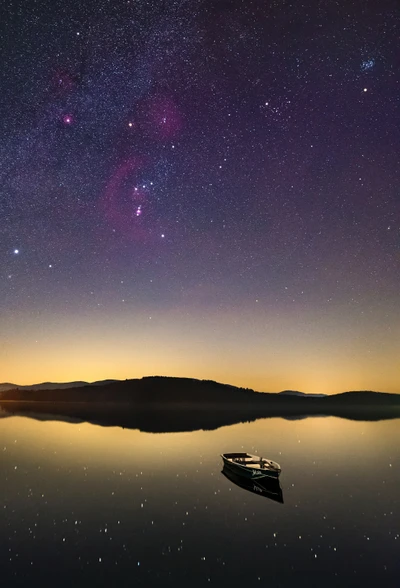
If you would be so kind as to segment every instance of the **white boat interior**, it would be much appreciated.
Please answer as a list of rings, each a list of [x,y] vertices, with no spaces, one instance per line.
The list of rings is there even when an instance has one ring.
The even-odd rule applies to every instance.
[[[254,469],[266,469],[276,471],[280,471],[281,469],[278,463],[266,458],[260,457],[246,453],[229,453],[221,455],[225,461],[226,461]]]

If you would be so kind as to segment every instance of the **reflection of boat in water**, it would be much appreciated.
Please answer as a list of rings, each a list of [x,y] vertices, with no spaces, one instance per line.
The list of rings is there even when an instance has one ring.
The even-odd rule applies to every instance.
[[[225,466],[244,478],[256,479],[258,480],[266,478],[278,478],[281,472],[279,464],[271,460],[256,456],[243,452],[239,453],[226,453],[221,455]]]
[[[246,478],[236,473],[230,468],[225,465],[224,466],[221,473],[228,479],[236,485],[251,492],[283,504],[284,503],[282,490],[278,479],[269,477],[270,478],[256,479]]]

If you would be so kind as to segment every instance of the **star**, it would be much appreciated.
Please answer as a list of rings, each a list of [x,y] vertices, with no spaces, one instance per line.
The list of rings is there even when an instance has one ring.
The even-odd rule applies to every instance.
[[[62,117],[62,121],[66,126],[73,124],[74,120],[73,116],[70,114],[64,114]]]
[[[19,249],[14,249],[14,254],[17,255],[20,253]]]

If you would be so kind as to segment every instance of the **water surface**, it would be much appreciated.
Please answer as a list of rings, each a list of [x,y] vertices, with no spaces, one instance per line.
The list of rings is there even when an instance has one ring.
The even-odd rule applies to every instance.
[[[373,422],[354,422],[331,417],[298,420],[264,419],[209,431],[155,434],[126,429],[15,417],[0,419],[1,579],[5,586],[99,586],[196,587],[213,585],[224,586],[369,586],[378,582],[386,586],[400,586],[400,420]],[[281,483],[284,505],[246,491],[223,476],[220,452],[243,450],[277,460],[282,466]]]

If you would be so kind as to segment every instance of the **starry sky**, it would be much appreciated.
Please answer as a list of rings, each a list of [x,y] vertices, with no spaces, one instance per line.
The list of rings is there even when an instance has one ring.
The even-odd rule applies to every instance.
[[[0,380],[20,383],[138,377],[156,374],[208,378],[267,391],[289,388],[328,393],[360,388],[400,393],[400,165],[400,54],[398,48],[400,8],[396,0],[315,1],[203,0],[142,0],[73,2],[69,0],[4,1],[0,18],[1,57],[0,84]]]

